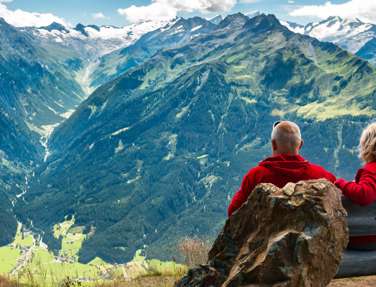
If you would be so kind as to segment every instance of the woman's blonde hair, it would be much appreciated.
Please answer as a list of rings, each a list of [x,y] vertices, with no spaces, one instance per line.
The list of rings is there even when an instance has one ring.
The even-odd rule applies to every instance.
[[[360,140],[359,150],[360,154],[359,155],[362,160],[367,163],[371,162],[376,160],[376,121],[365,128],[362,133]]]

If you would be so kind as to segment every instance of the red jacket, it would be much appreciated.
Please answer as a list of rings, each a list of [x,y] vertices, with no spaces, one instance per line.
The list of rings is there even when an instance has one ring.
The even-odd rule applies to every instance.
[[[334,183],[336,179],[335,176],[330,173],[320,166],[312,164],[299,155],[294,156],[286,155],[279,155],[270,157],[259,163],[259,165],[248,172],[243,179],[240,189],[234,196],[228,209],[228,215],[231,216],[233,212],[237,210],[247,199],[249,195],[256,186],[261,183],[271,183],[280,188],[284,187],[287,183],[291,182],[295,183],[302,180],[321,179],[321,178],[326,179]]]
[[[349,182],[343,179],[336,180],[336,185],[342,190],[343,194],[356,204],[365,206],[376,202],[376,162],[372,162],[366,164],[363,168],[358,171],[354,182]],[[364,236],[350,237],[349,247],[357,247],[365,245],[372,243],[376,243],[376,235]]]
[[[348,182],[344,179],[340,179],[336,181],[336,185],[342,190],[343,194],[357,204],[366,206],[371,204],[376,201],[376,162],[372,162],[366,164],[363,168],[358,171],[354,182]]]

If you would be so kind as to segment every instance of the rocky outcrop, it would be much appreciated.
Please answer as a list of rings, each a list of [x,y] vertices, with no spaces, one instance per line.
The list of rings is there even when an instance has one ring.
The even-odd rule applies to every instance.
[[[271,184],[262,184],[256,187],[245,204],[229,218],[210,251],[208,265],[193,269],[175,286],[221,286],[225,287],[240,286],[326,286],[336,274],[344,250],[348,242],[348,230],[346,222],[346,213],[341,202],[341,194],[335,186],[323,180],[289,184],[281,190]]]

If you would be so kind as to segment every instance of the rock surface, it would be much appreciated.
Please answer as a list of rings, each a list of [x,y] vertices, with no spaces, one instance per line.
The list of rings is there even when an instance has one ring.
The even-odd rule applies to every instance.
[[[327,286],[335,275],[342,258],[342,254],[348,242],[348,230],[346,222],[346,212],[342,206],[340,192],[329,182],[322,180],[289,184],[281,190],[271,184],[262,184],[256,187],[245,204],[229,218],[209,253],[208,265],[192,269],[188,273],[176,286],[180,287],[187,286],[281,286]]]

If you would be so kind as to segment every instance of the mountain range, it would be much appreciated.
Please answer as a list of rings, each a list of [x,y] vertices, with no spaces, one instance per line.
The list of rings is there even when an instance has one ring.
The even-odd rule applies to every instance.
[[[163,39],[163,43],[173,43],[145,56],[143,61],[123,72],[121,76],[101,86],[82,104],[72,116],[55,130],[49,141],[51,155],[45,166],[38,170],[30,191],[25,197],[26,205],[19,204],[20,210],[39,228],[48,232],[57,223],[74,214],[78,226],[84,227],[90,236],[84,243],[79,258],[85,263],[99,256],[110,262],[124,262],[129,260],[137,249],[145,248],[150,256],[167,259],[174,253],[177,242],[185,236],[198,236],[209,238],[216,234],[224,219],[228,201],[247,169],[269,153],[269,137],[271,124],[282,117],[297,121],[302,126],[307,142],[304,153],[307,157],[343,176],[350,177],[358,163],[355,152],[356,138],[348,135],[348,130],[359,130],[363,124],[375,115],[375,71],[371,65],[330,43],[321,42],[314,38],[293,33],[286,28],[272,15],[260,15],[250,19],[241,13],[225,17],[218,25],[198,19],[182,20],[168,28],[146,34],[135,44],[126,48],[125,58],[129,60],[129,51],[138,51],[138,45],[149,39]],[[207,27],[193,38],[192,29],[199,26]],[[185,32],[176,39],[176,30]],[[59,242],[53,241],[50,246],[58,246]]]
[[[311,36],[316,38],[322,41],[331,42],[350,52],[370,61],[374,64],[376,63],[376,52],[375,48],[376,34],[376,26],[370,23],[366,23],[358,19],[347,19],[336,16],[332,16],[318,23],[310,23],[306,25],[301,25],[290,22],[281,22],[287,27],[294,32]]]
[[[37,233],[43,234],[43,240],[55,252],[61,248],[62,240],[53,236],[54,226],[69,218],[75,218],[75,226],[83,230],[87,237],[80,251],[80,260],[86,263],[99,256],[109,262],[128,262],[138,249],[143,249],[148,256],[168,260],[176,253],[176,244],[186,236],[210,239],[215,236],[225,219],[227,206],[247,170],[270,152],[269,139],[272,123],[282,118],[296,121],[301,125],[306,143],[302,152],[309,159],[328,168],[340,176],[351,178],[359,164],[356,147],[360,129],[375,116],[376,69],[353,52],[370,55],[372,46],[371,37],[356,51],[343,49],[334,44],[316,39],[298,25],[282,23],[274,16],[261,14],[249,16],[240,13],[209,20],[198,17],[187,19],[181,18],[146,29],[130,38],[121,32],[122,37],[97,37],[98,33],[115,35],[118,28],[78,25],[74,28],[67,28],[55,23],[41,28],[15,28],[2,21],[0,27],[0,72],[10,78],[0,84],[0,124],[2,129],[0,145],[0,200],[1,223],[6,227],[0,235],[0,244],[10,243],[18,220]],[[317,25],[309,31],[319,31]],[[299,34],[290,30],[300,28]]]
[[[95,57],[107,54],[122,47],[128,46],[133,43],[146,33],[157,29],[168,24],[171,21],[146,21],[138,24],[134,24],[122,27],[89,25],[78,24],[74,27],[66,27],[61,24],[54,22],[47,26],[43,27],[31,27],[21,29],[28,32],[40,40],[44,41],[60,43],[62,45],[67,46],[79,53],[86,53],[83,55],[86,59],[91,60]]]

